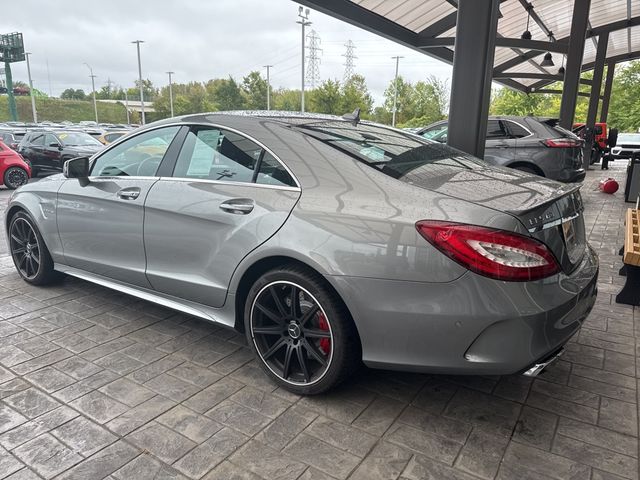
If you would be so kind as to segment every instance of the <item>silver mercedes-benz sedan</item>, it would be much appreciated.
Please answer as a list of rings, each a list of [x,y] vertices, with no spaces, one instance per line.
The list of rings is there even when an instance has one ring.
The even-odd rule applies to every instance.
[[[346,118],[270,112],[228,112],[185,116],[157,122],[136,130],[90,158],[68,160],[62,173],[22,187],[12,196],[5,221],[11,253],[19,274],[28,282],[40,286],[67,274],[121,291],[244,332],[266,374],[281,386],[300,394],[320,393],[339,383],[363,362],[370,367],[450,374],[536,374],[562,352],[562,347],[579,328],[595,303],[598,259],[586,240],[579,186],[561,184],[510,169],[491,166],[474,157],[407,132],[360,120],[356,114]]]

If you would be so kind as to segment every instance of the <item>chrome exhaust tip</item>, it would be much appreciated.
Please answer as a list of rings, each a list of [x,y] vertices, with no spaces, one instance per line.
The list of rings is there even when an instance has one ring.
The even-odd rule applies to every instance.
[[[564,353],[564,348],[561,348],[560,350],[553,354],[544,361],[540,363],[535,364],[525,371],[523,373],[524,376],[533,377],[537,377],[545,369],[549,366],[557,361]]]

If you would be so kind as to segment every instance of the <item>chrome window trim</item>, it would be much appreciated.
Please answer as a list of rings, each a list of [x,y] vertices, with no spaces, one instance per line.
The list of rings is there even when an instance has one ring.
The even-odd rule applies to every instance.
[[[249,182],[234,182],[219,180],[202,179],[181,177],[169,177],[165,176],[158,179],[161,181],[173,181],[187,183],[203,183],[225,185],[233,185],[253,187],[287,191],[296,192],[301,192],[301,188],[298,187],[264,184]],[[101,179],[106,177],[97,177]]]
[[[123,180],[127,179],[142,180],[160,180],[162,177],[152,176],[115,176],[89,176],[88,179],[95,182],[102,179],[109,180]]]
[[[271,155],[285,170],[289,174],[296,184],[295,187],[286,186],[281,188],[294,188],[301,189],[300,184],[297,178],[286,164],[268,147],[263,143],[250,135],[234,128],[215,123],[189,122],[190,123],[183,123],[184,126],[198,126],[215,128],[227,130],[248,139],[256,144]],[[227,184],[242,183],[253,185],[265,185],[257,182],[249,182],[213,181],[215,182],[219,182]],[[188,180],[194,180],[187,177],[169,177],[172,178],[185,178]],[[273,185],[269,185],[267,186],[274,187]]]

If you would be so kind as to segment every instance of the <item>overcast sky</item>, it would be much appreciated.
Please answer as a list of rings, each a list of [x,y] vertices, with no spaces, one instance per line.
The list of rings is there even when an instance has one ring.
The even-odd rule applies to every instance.
[[[143,77],[151,79],[157,87],[168,82],[166,71],[173,70],[175,82],[200,81],[231,75],[237,79],[253,70],[264,72],[263,65],[272,64],[271,76],[273,87],[300,88],[300,25],[296,24],[298,5],[290,0],[113,0],[97,3],[74,0],[22,0],[2,3],[2,33],[23,32],[26,50],[32,52],[31,64],[34,87],[58,97],[65,88],[81,88],[88,92],[92,89],[86,62],[93,67],[97,90],[109,79],[119,85],[132,86],[137,76],[136,49],[130,42],[137,39],[146,41],[141,46]],[[369,87],[377,103],[381,101],[383,92],[394,74],[395,61],[390,57],[401,54],[400,73],[407,79],[415,82],[432,74],[443,79],[451,78],[451,66],[312,10],[309,19],[321,40],[320,79],[343,79],[345,44],[349,39],[355,43],[355,72],[365,76]],[[26,62],[12,64],[14,79],[27,81]]]

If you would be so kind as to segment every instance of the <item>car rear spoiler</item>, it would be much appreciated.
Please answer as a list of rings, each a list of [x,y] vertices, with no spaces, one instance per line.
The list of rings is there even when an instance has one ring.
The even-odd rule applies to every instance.
[[[559,118],[543,117],[534,117],[534,119],[551,127],[555,127],[559,125]]]

